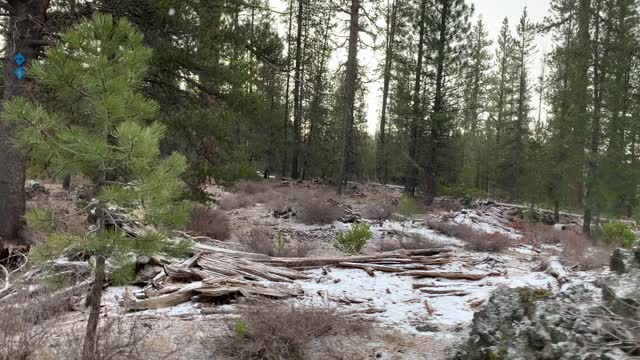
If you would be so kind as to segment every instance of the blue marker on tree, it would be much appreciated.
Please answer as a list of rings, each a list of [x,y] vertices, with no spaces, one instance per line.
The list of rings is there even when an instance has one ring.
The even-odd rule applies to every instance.
[[[22,80],[26,75],[26,71],[21,65],[25,63],[26,59],[22,53],[18,52],[15,56],[14,59],[18,67],[14,72],[16,76],[19,80]]]

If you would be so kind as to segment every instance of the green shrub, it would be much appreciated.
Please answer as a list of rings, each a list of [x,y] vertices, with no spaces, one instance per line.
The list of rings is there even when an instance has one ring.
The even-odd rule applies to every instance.
[[[404,193],[400,199],[397,210],[401,215],[408,216],[412,216],[418,213],[419,211],[416,200],[411,196]]]
[[[474,198],[484,198],[488,197],[488,193],[483,190],[471,187],[467,187],[463,185],[441,185],[440,188],[439,194],[443,196],[450,196],[456,198],[463,198],[467,196]]]
[[[636,239],[636,235],[626,224],[622,223],[609,223],[602,226],[602,238],[606,243],[610,244],[614,244],[621,245],[625,247],[631,247],[634,243]]]
[[[349,231],[339,233],[338,237],[334,244],[335,247],[339,250],[349,254],[357,254],[362,252],[367,242],[372,236],[369,224],[362,223],[358,224],[354,224]]]

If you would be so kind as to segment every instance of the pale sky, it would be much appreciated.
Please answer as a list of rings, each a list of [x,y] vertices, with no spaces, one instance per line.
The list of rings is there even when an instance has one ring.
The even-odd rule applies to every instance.
[[[500,31],[504,17],[508,18],[513,31],[526,5],[531,22],[541,22],[548,13],[551,0],[469,0],[475,7],[475,18],[481,15],[489,34],[490,39],[495,43]],[[368,84],[367,104],[368,108],[367,115],[369,133],[375,133],[378,125],[381,105],[381,85],[379,81]],[[551,46],[547,38],[539,37],[535,56],[529,64],[532,77],[531,81],[535,81],[541,72],[543,53],[549,51]],[[373,72],[378,62],[384,59],[383,54],[374,52],[370,50],[361,50],[359,56],[359,61],[368,67],[370,80],[377,76]],[[286,3],[282,0],[269,0],[272,8],[281,11],[286,11]],[[535,109],[532,113],[533,117],[537,112],[538,99],[537,93],[532,104]],[[337,54],[333,62],[338,63],[344,62],[346,60],[339,58],[344,54]]]

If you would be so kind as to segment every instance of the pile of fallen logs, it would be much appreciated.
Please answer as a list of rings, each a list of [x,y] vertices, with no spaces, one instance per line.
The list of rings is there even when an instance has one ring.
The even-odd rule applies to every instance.
[[[134,293],[127,291],[123,304],[129,310],[157,309],[174,306],[188,301],[209,302],[216,299],[240,295],[249,298],[260,296],[275,298],[295,297],[303,295],[301,288],[293,281],[309,279],[309,275],[305,274],[304,270],[332,267],[360,269],[375,277],[377,271],[418,278],[434,278],[468,280],[474,281],[498,274],[485,273],[438,271],[437,266],[446,264],[455,260],[450,249],[403,250],[369,255],[342,257],[277,258],[201,244],[196,244],[196,252],[191,258],[169,265],[165,265],[145,287]]]

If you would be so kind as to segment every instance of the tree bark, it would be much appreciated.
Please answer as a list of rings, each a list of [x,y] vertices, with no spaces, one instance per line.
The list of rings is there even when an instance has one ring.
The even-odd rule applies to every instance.
[[[7,0],[10,7],[6,39],[4,87],[3,100],[7,101],[15,97],[25,97],[30,98],[32,94],[32,82],[27,76],[20,81],[14,73],[18,67],[15,61],[15,57],[20,51],[27,61],[21,66],[26,66],[30,61],[38,56],[41,50],[43,31],[42,27],[46,20],[46,12],[49,6],[49,0]],[[25,174],[25,157],[14,147],[15,126],[0,122],[0,163],[3,167],[0,173],[0,250],[6,241],[20,241],[22,237],[23,222],[22,218],[25,212],[25,196],[24,192]]]
[[[282,172],[281,170],[282,177],[286,177],[286,172],[288,161],[288,133],[290,110],[290,80],[291,76],[290,72],[291,68],[291,35],[292,31],[293,5],[293,0],[290,0],[289,5],[289,17],[287,39],[287,76],[285,94],[285,111],[283,132],[284,137],[283,139],[284,143],[282,157]]]
[[[294,124],[293,128],[294,134],[294,149],[293,149],[291,177],[294,179],[298,179],[300,175],[299,170],[299,161],[302,144],[301,124],[302,120],[301,77],[302,55],[303,20],[304,0],[298,0],[297,28],[296,45],[295,71],[294,78]]]
[[[602,103],[600,89],[600,57],[599,48],[600,26],[600,15],[601,0],[596,0],[596,7],[594,19],[595,26],[593,44],[593,102],[594,100],[591,133],[590,151],[588,161],[587,175],[585,183],[585,204],[583,222],[583,234],[588,237],[591,237],[591,224],[593,208],[593,188],[596,180],[597,164],[597,159],[599,152],[601,127],[600,120],[600,114]]]
[[[355,105],[355,99],[357,83],[358,69],[357,54],[358,50],[359,22],[360,0],[351,0],[350,19],[350,28],[348,54],[344,87],[344,140],[341,166],[338,189],[340,194],[344,185],[351,175],[351,165],[353,132]]]
[[[96,258],[95,278],[92,287],[90,295],[90,311],[83,347],[83,355],[85,359],[91,359],[95,358],[96,347],[97,343],[97,330],[99,321],[100,313],[102,289],[104,285],[105,271],[105,257],[99,254]]]
[[[426,197],[425,201],[426,205],[431,205],[437,193],[438,157],[438,152],[440,144],[441,130],[442,121],[441,117],[444,111],[444,71],[445,53],[447,41],[447,23],[449,15],[450,0],[442,1],[440,29],[438,38],[436,72],[435,94],[430,133],[430,151],[426,168],[427,176]]]
[[[419,132],[419,124],[422,120],[421,85],[422,87],[422,65],[424,54],[426,5],[427,1],[422,0],[420,10],[418,50],[416,68],[416,74],[414,86],[413,110],[412,108],[413,115],[410,128],[409,159],[409,172],[405,186],[405,192],[414,197],[418,179],[418,170],[417,147]]]
[[[391,71],[393,59],[393,53],[394,49],[393,45],[395,36],[396,26],[397,0],[393,0],[390,11],[390,15],[387,18],[387,39],[383,80],[383,86],[382,105],[380,125],[377,154],[377,173],[378,179],[382,184],[386,184],[388,180],[387,168],[386,139],[386,120],[388,99],[391,76]]]

